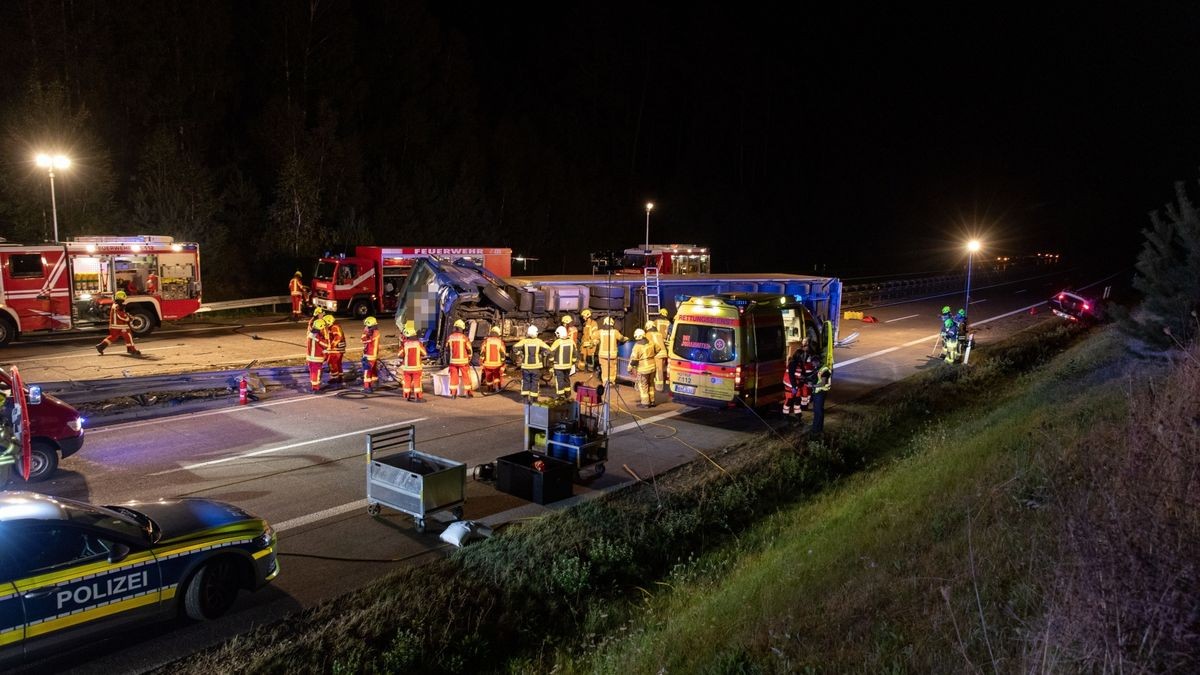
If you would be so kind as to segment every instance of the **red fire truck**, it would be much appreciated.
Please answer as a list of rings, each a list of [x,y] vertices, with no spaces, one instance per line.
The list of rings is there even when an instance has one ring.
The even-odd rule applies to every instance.
[[[692,244],[654,244],[626,249],[622,252],[606,251],[592,254],[591,259],[594,274],[607,272],[617,274],[629,274],[642,275],[646,267],[655,267],[662,275],[705,275],[711,273],[711,255],[708,248]]]
[[[419,259],[433,257],[446,260],[467,259],[502,277],[510,276],[512,251],[508,248],[456,247],[399,247],[357,246],[354,256],[323,257],[318,261],[312,280],[312,301],[315,306],[337,313],[346,313],[360,319],[373,314],[393,314],[396,310],[398,293],[413,264]]]
[[[140,336],[148,334],[163,321],[180,319],[196,312],[202,303],[198,243],[178,242],[167,236],[78,236],[67,242],[24,245],[0,241],[0,344],[6,344],[19,334],[106,326],[113,295],[118,291],[126,291],[133,334]]]

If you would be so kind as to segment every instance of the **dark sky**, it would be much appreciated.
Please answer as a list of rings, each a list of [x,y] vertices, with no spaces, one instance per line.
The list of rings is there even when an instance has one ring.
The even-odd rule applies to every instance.
[[[650,239],[710,245],[717,270],[804,272],[816,269],[847,277],[950,269],[961,262],[961,242],[976,233],[995,254],[1062,253],[1067,260],[1132,264],[1149,211],[1172,199],[1174,181],[1200,178],[1200,94],[1195,87],[1200,4],[1075,10],[958,4],[935,7],[863,3],[834,9],[798,3],[587,3],[224,0],[48,3],[16,0],[0,5],[0,228],[27,238],[46,231],[45,178],[28,167],[33,146],[66,135],[87,152],[58,185],[60,219],[67,234],[132,229],[198,239],[209,252],[209,287],[240,293],[282,268],[284,272],[322,250],[360,243],[428,245],[502,245],[543,259],[538,272],[585,271],[588,251],[634,247],[643,237],[645,201],[655,201]]]

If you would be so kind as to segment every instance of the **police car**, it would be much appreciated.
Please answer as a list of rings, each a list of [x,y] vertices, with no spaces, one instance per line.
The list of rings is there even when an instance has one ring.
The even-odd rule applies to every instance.
[[[231,607],[240,588],[256,590],[278,575],[275,534],[267,522],[229,504],[205,499],[172,499],[102,507],[30,492],[0,492],[0,665],[17,663],[136,622],[173,617],[181,612],[196,620],[216,618]]]

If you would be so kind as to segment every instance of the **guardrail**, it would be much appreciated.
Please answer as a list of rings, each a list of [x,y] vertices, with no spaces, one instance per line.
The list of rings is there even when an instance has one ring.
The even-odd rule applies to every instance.
[[[269,296],[265,297],[252,298],[237,300],[208,303],[203,304],[196,312],[210,312],[266,306],[271,305],[274,312],[274,305],[284,304],[289,306],[291,301],[290,296]]]

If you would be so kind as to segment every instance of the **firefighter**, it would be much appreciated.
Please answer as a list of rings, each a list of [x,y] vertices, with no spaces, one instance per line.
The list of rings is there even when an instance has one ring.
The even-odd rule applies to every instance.
[[[403,393],[406,400],[424,403],[422,382],[423,372],[423,359],[429,355],[421,341],[416,338],[417,334],[414,328],[409,328],[404,331],[405,338],[401,346],[401,365],[403,376]]]
[[[364,319],[361,339],[363,351],[362,361],[363,381],[363,390],[369,393],[373,391],[378,379],[378,360],[380,336],[376,317],[369,316]]]
[[[326,355],[330,376],[330,384],[340,387],[343,383],[343,361],[347,344],[344,332],[340,325],[336,323],[335,317],[331,313],[322,318],[326,335],[327,344]]]
[[[579,339],[579,329],[573,323],[571,316],[565,314],[561,319],[562,325],[567,329],[568,337],[576,347],[576,353],[578,353]]]
[[[652,408],[655,404],[655,367],[657,348],[654,342],[648,336],[645,330],[639,328],[634,333],[634,339],[636,343],[630,355],[630,371],[636,370],[636,385],[640,400],[636,407],[640,408]]]
[[[813,421],[810,431],[810,436],[821,436],[823,432],[824,410],[825,400],[828,392],[831,388],[832,371],[828,366],[821,366],[815,373],[812,390]]]
[[[618,331],[615,327],[612,316],[605,316],[602,321],[602,327],[598,332],[597,351],[600,367],[602,383],[608,388],[616,379],[618,368],[618,345],[629,340]]]
[[[554,362],[553,369],[556,387],[556,395],[561,398],[569,398],[571,390],[571,374],[576,362],[576,345],[566,326],[560,326],[555,331],[556,339],[550,347],[551,354]]]
[[[657,322],[653,320],[648,320],[645,324],[644,330],[647,340],[655,346],[655,356],[654,360],[655,370],[655,389],[658,391],[664,391],[664,374],[666,363],[666,351],[663,336],[658,332]]]
[[[114,296],[113,302],[110,308],[109,325],[109,333],[101,342],[95,345],[96,350],[102,355],[110,344],[118,340],[124,340],[126,345],[127,353],[137,356],[141,356],[141,352],[134,346],[130,324],[130,316],[125,307],[127,295],[124,291],[117,291]]]
[[[658,317],[655,321],[657,330],[662,346],[662,351],[657,355],[656,374],[656,381],[660,391],[669,387],[665,377],[669,374],[667,366],[668,354],[670,345],[672,324],[669,318],[669,314],[667,308],[659,308]]]
[[[952,319],[956,325],[957,331],[960,336],[966,336],[967,330],[967,314],[965,309],[960,308]]]
[[[159,278],[154,271],[151,270],[147,277],[145,285],[145,293],[151,295],[156,295],[159,291],[158,287],[159,285]]]
[[[482,381],[481,385],[489,387],[492,391],[497,392],[502,389],[502,381],[506,348],[505,344],[500,336],[501,332],[499,326],[494,326],[490,329],[490,333],[481,346],[482,362]]]
[[[815,356],[810,352],[810,340],[806,337],[801,339],[800,345],[789,358],[786,371],[788,380],[786,389],[787,395],[785,399],[783,410],[785,415],[790,415],[796,424],[802,424],[802,411],[808,407],[811,388],[811,381],[816,371]]]
[[[951,308],[948,306],[944,306],[941,310],[940,321],[940,325],[944,325],[945,321],[952,318],[951,315]]]
[[[472,354],[472,349],[470,341],[464,333],[466,325],[461,318],[454,322],[452,331],[446,342],[444,350],[449,356],[449,381],[451,398],[455,399],[464,391],[466,397],[473,397],[470,368],[469,367]]]
[[[596,321],[591,318],[591,309],[584,309],[581,313],[584,323],[581,338],[580,350],[583,368],[588,372],[593,372],[596,367],[596,361],[595,359],[596,349],[599,339],[599,327]]]
[[[943,326],[943,357],[947,363],[954,363],[958,356],[959,338],[957,326],[952,319],[946,319]]]
[[[310,377],[311,391],[315,393],[321,391],[321,372],[326,360],[325,352],[328,346],[327,335],[324,329],[324,318],[313,320],[312,327],[307,334],[306,351],[306,360]]]
[[[302,273],[296,270],[289,284],[289,292],[292,305],[291,321],[300,321],[303,301],[308,289],[303,283],[302,278]]]
[[[537,401],[539,395],[540,379],[546,358],[551,348],[538,337],[540,332],[536,326],[530,325],[527,330],[527,337],[519,341],[514,347],[521,361],[522,377],[521,395],[525,398],[525,404],[529,405]]]

